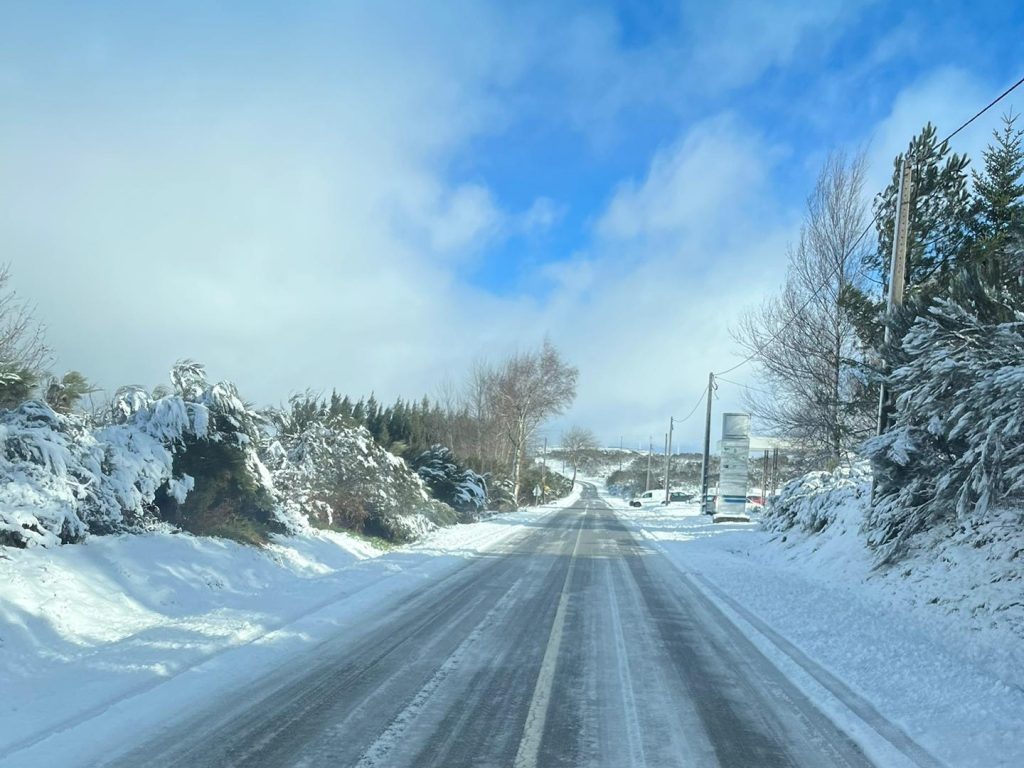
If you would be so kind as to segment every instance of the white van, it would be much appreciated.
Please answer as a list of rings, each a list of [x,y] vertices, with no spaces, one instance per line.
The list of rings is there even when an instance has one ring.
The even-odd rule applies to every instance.
[[[665,493],[664,489],[647,490],[630,501],[630,506],[637,507],[651,506],[663,503],[665,498]]]

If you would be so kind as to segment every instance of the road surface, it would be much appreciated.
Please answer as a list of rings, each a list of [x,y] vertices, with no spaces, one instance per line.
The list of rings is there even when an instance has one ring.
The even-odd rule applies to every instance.
[[[833,725],[700,593],[659,553],[636,539],[590,485],[576,506],[555,512],[498,549],[467,561],[466,567],[411,594],[359,637],[339,637],[316,648],[301,666],[293,664],[226,701],[208,702],[116,761],[123,766],[378,766],[382,768],[484,766],[665,766],[863,766],[871,764],[849,737]]]

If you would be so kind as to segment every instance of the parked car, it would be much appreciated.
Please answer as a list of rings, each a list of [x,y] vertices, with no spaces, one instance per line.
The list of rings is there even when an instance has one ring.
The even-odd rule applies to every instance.
[[[696,494],[676,491],[670,493],[669,503],[684,503],[692,501],[696,496]]]

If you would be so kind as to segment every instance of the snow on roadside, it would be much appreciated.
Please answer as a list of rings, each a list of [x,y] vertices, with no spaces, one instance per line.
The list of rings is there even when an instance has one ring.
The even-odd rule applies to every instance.
[[[920,597],[942,588],[941,570],[925,576],[925,562],[913,564],[912,571],[920,574],[917,581],[901,577],[902,572],[876,573],[847,508],[832,510],[832,530],[828,536],[782,535],[761,530],[756,524],[714,524],[691,505],[635,509],[609,498],[643,537],[655,543],[683,571],[703,578],[844,683],[915,740],[951,766],[1024,765],[1024,647],[1007,623],[965,622],[962,615],[945,611]],[[709,597],[731,613],[720,597],[707,590]],[[772,646],[770,639],[759,637],[758,647]],[[809,695],[820,697],[822,691],[806,689]],[[947,591],[962,589],[964,584],[952,584]],[[788,663],[782,650],[775,654]]]
[[[438,529],[416,544],[384,551],[355,536],[327,531],[277,539],[263,551],[226,540],[167,533],[92,537],[84,544],[54,548],[0,549],[0,708],[0,763],[12,751],[31,744],[52,731],[106,709],[113,702],[149,690],[226,651],[252,644],[327,606],[354,625],[359,623],[359,612],[458,568],[465,560],[522,531],[527,524],[579,499],[579,488],[569,497],[550,505],[492,517],[482,522]],[[296,653],[316,640],[316,636],[291,633]]]

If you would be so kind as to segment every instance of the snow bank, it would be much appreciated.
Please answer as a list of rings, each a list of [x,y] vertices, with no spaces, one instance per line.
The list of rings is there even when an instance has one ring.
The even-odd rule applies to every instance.
[[[906,553],[895,564],[877,565],[878,557],[869,544],[868,520],[871,497],[871,469],[866,461],[829,472],[813,472],[787,483],[762,516],[764,529],[780,534],[773,539],[791,559],[801,559],[834,579],[870,583],[901,603],[922,606],[951,615],[957,623],[980,632],[994,630],[1018,641],[1024,637],[1024,509],[989,509],[984,516],[959,522],[947,521],[910,538]]]
[[[226,540],[160,531],[146,534],[91,537],[80,546],[0,550],[0,691],[0,759],[55,732],[104,713],[112,703],[137,695],[153,696],[155,717],[165,705],[156,688],[215,656],[244,679],[254,673],[242,658],[230,663],[225,652],[249,647],[275,634],[273,661],[281,665],[285,646],[300,654],[345,626],[357,627],[367,616],[422,585],[424,578],[440,577],[507,538],[530,530],[530,523],[579,498],[579,491],[553,505],[494,516],[485,521],[436,530],[414,545],[384,551],[344,532],[314,531],[298,536],[278,536],[263,550]],[[294,622],[330,607],[331,623],[298,629]],[[232,684],[232,676],[203,678],[206,693]],[[81,747],[69,734],[69,755]]]
[[[935,531],[935,539],[918,538],[899,568],[877,569],[860,528],[866,500],[862,475],[841,472],[831,476],[821,474],[789,485],[789,499],[771,525],[779,531],[751,524],[715,524],[693,508],[630,508],[610,497],[623,519],[658,547],[743,629],[761,650],[885,765],[886,742],[853,714],[849,701],[859,698],[948,765],[967,766],[1024,765],[1024,645],[1021,641],[1021,586],[1019,570],[1011,574],[1021,549],[1011,541],[1016,524],[1002,524],[952,537]],[[836,691],[822,685],[821,668],[841,682]]]

